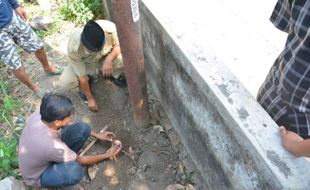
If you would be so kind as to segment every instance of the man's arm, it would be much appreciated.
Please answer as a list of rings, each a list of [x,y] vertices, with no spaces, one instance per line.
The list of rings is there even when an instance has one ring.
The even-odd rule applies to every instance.
[[[85,76],[79,76],[78,78],[80,83],[80,87],[85,94],[87,98],[88,103],[88,107],[89,107],[91,111],[98,111],[98,107],[94,98],[91,92],[90,87],[88,82],[88,78]]]
[[[303,156],[310,157],[310,139],[305,140],[297,134],[293,132],[289,131],[287,131],[282,125],[280,128],[280,132],[281,136],[282,144],[287,151],[298,157],[299,157]]]
[[[111,147],[105,153],[97,155],[83,156],[77,156],[77,157],[76,161],[82,165],[91,165],[113,156],[116,156],[120,151],[122,147],[122,146],[121,142],[116,140],[117,141],[114,141]],[[107,134],[109,133],[107,132],[106,132]]]
[[[112,50],[112,52],[108,54],[104,61],[102,68],[103,76],[109,76],[107,77],[111,76],[112,72],[113,72],[112,69],[112,65],[113,61],[121,52],[120,47],[119,45],[115,45]]]
[[[77,156],[77,157],[76,161],[82,165],[92,165],[101,161],[109,158],[113,156],[112,152],[105,152],[105,153],[97,155],[83,156]]]
[[[9,0],[9,2],[12,7],[19,16],[24,20],[28,19],[27,18],[27,14],[24,10],[24,9],[20,7],[19,3],[15,0]]]
[[[9,2],[13,9],[15,9],[19,7],[20,6],[18,2],[15,0],[9,0]]]

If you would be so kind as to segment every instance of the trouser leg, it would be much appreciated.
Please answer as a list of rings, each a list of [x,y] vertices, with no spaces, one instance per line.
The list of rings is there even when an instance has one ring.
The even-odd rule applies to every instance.
[[[113,71],[112,75],[115,79],[124,74],[124,67],[121,53],[120,55],[119,55],[113,60],[112,67]]]
[[[61,87],[66,89],[69,90],[76,90],[76,92],[79,88],[79,81],[77,76],[74,72],[71,65],[69,65],[65,67],[64,70],[61,75],[58,82]]]
[[[77,153],[81,148],[84,144],[90,135],[91,131],[91,129],[89,125],[83,122],[79,122],[65,127],[61,130],[61,137],[62,141],[66,143],[69,148]]]
[[[81,165],[75,161],[69,161],[71,162],[55,163],[50,165],[43,173],[40,178],[41,186],[44,187],[60,187],[73,185],[77,184],[82,180],[84,173]]]

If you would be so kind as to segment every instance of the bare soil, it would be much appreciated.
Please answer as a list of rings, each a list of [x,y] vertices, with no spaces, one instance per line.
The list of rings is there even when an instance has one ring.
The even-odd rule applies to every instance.
[[[128,89],[119,87],[115,85],[110,81],[99,77],[96,83],[91,87],[99,107],[99,112],[95,113],[90,112],[85,103],[80,98],[77,92],[70,92],[60,89],[57,84],[59,76],[47,76],[43,71],[42,67],[33,54],[22,52],[21,55],[22,62],[25,67],[31,79],[48,90],[63,93],[69,96],[74,103],[75,109],[74,121],[84,121],[91,125],[93,130],[99,132],[104,126],[108,126],[108,130],[113,132],[117,135],[117,139],[122,141],[124,151],[117,156],[117,162],[110,160],[104,160],[93,167],[97,168],[94,179],[90,180],[85,172],[85,176],[81,183],[85,189],[92,190],[98,189],[107,190],[122,190],[137,189],[154,190],[163,189],[170,184],[178,183],[184,183],[184,173],[182,178],[180,178],[180,167],[182,165],[177,154],[172,146],[165,129],[161,127],[159,110],[157,106],[156,100],[151,101],[152,124],[147,128],[138,128],[134,123],[129,97]],[[45,48],[51,65],[66,66],[68,63],[65,52],[68,34],[75,25],[68,23],[61,32],[45,38]],[[18,98],[30,104],[28,116],[39,107],[40,99],[36,98],[27,87],[18,82],[12,75],[8,78],[15,84],[13,96]],[[106,151],[112,143],[98,142],[85,154],[92,155],[102,153]]]

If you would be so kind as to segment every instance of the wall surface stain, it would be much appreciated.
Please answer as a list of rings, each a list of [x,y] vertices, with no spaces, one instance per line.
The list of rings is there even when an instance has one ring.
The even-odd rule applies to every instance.
[[[221,92],[225,97],[229,97],[231,93],[227,90],[227,85],[221,84],[222,85],[217,85],[219,88]]]
[[[276,166],[279,168],[280,172],[282,172],[285,176],[287,178],[291,175],[291,171],[289,167],[285,164],[287,163],[282,162],[278,155],[278,154],[274,153],[276,152],[271,151],[267,151],[267,156],[270,161]]]
[[[248,115],[249,117],[249,114],[244,107],[241,107],[241,109],[237,109],[238,113],[240,119],[244,120],[247,119]]]
[[[227,101],[231,104],[233,104],[233,99],[229,97],[231,93],[227,90],[227,85],[221,84],[222,85],[217,85],[219,88],[222,94],[226,97],[227,97]]]

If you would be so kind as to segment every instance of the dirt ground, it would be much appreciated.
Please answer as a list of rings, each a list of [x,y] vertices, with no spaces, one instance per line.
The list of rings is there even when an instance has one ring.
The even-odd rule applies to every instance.
[[[77,92],[69,92],[59,88],[57,84],[59,76],[50,77],[44,74],[41,66],[33,54],[21,53],[22,62],[31,79],[41,86],[45,87],[47,90],[67,94],[72,100],[75,107],[75,112],[73,121],[83,121],[89,123],[94,131],[98,132],[105,126],[117,135],[117,139],[121,140],[123,144],[123,151],[117,157],[117,162],[110,160],[103,161],[97,164],[92,167],[95,175],[94,179],[90,180],[86,172],[89,168],[85,168],[85,176],[81,183],[85,189],[90,190],[100,189],[103,190],[157,190],[162,189],[171,184],[179,183],[184,185],[192,179],[187,179],[182,162],[180,162],[178,152],[173,148],[165,128],[161,122],[161,118],[163,114],[159,112],[159,105],[154,96],[150,93],[150,103],[152,122],[148,128],[139,128],[135,126],[132,114],[132,108],[130,104],[128,89],[119,87],[99,76],[98,80],[92,85],[92,90],[99,106],[99,112],[95,113],[90,112],[85,103],[80,98]],[[56,34],[45,38],[45,48],[51,65],[66,66],[68,63],[65,52],[68,35],[72,28],[73,24],[68,23],[61,34]],[[13,96],[31,104],[30,105],[28,116],[39,106],[40,100],[33,95],[30,90],[20,83],[13,76],[9,79],[18,85],[14,86]],[[111,142],[97,142],[85,155],[92,155],[105,152],[111,146]]]

